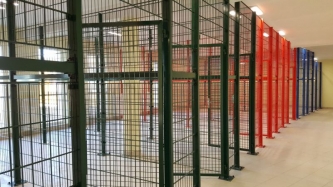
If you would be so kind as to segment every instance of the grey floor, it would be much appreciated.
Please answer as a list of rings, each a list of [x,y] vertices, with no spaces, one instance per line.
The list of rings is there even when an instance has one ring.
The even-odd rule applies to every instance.
[[[232,182],[221,181],[213,177],[202,177],[202,187],[333,187],[333,109],[323,109],[304,117],[300,120],[291,122],[285,129],[281,129],[281,133],[275,135],[275,139],[271,140],[265,139],[266,148],[257,149],[261,153],[257,156],[249,156],[242,152],[241,159],[241,164],[246,167],[242,172],[231,171],[235,178]]]
[[[242,171],[230,171],[236,177],[232,182],[228,182],[220,180],[215,177],[202,177],[202,187],[291,187],[333,187],[333,109],[325,109],[316,112],[297,121],[294,121],[284,129],[280,129],[281,134],[275,134],[275,140],[265,139],[265,143],[266,147],[258,150],[261,153],[257,156],[251,156],[244,153],[241,154],[241,163],[246,168]],[[7,180],[1,176],[1,180],[3,186],[8,186],[3,183]],[[29,187],[29,184],[23,186]],[[181,184],[177,186],[183,186]]]

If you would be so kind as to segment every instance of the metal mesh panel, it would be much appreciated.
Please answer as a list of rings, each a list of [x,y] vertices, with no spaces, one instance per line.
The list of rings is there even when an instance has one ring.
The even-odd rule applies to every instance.
[[[273,31],[272,52],[273,53],[272,58],[272,114],[272,121],[273,131],[274,133],[278,132],[278,89],[278,41],[277,43],[279,35],[276,31]]]
[[[68,93],[68,83],[56,82],[49,82],[45,83],[45,91],[46,95],[43,97],[41,94],[42,83],[36,82],[30,83],[3,83],[0,85],[1,99],[1,128],[0,151],[1,175],[4,174],[4,179],[15,185],[14,176],[17,170],[20,173],[22,180],[26,181],[34,186],[70,186],[73,184],[72,179],[72,159],[71,132],[69,128],[69,121],[72,119],[69,114],[69,104],[71,99]],[[19,118],[18,127],[14,127],[9,115],[12,111],[10,104],[10,100],[13,96],[10,91],[11,86],[17,86],[17,94]],[[42,115],[42,107],[41,103],[45,98],[45,106],[46,110],[45,121]],[[19,128],[19,139],[14,140],[15,134],[14,128]],[[14,161],[15,156],[20,157],[20,164],[18,168]],[[19,143],[19,153],[15,148],[14,143]]]
[[[70,125],[76,124],[80,115],[72,114],[79,109],[77,105],[73,105],[75,98],[78,98],[78,92],[70,91],[69,87],[77,87],[76,83],[62,82],[62,79],[68,79],[68,75],[52,72],[40,72],[34,63],[28,64],[36,61],[26,61],[30,59],[59,62],[66,62],[69,58],[69,53],[74,47],[69,45],[69,25],[73,26],[73,22],[68,21],[69,9],[72,3],[65,0],[42,1],[38,0],[9,0],[1,2],[0,24],[0,56],[15,58],[16,62],[27,62],[24,68],[16,65],[18,70],[31,66],[38,71],[1,71],[0,75],[5,77],[0,87],[1,97],[1,108],[0,113],[1,127],[0,150],[1,164],[0,175],[5,174],[5,180],[14,186],[26,182],[33,186],[69,186],[74,185],[73,166],[77,165],[72,159],[78,159],[76,146],[73,146],[73,142],[77,142],[77,138],[71,130]],[[48,75],[56,80],[40,78]]]
[[[249,150],[249,124],[250,126],[249,117],[249,85],[250,65],[249,67],[251,48],[251,36],[252,10],[248,7],[245,4],[241,3],[240,10],[241,15],[240,24],[240,84],[239,82],[240,90],[240,96],[239,100],[240,106],[240,148],[243,150]]]
[[[314,78],[314,53],[310,51],[309,52],[309,57],[308,61],[309,65],[309,74],[308,72],[309,76],[308,78],[309,84],[308,82],[309,86],[308,101],[309,105],[308,103],[308,110],[309,112],[313,112],[313,108],[314,94],[315,96],[313,87],[314,85],[314,80],[313,82]]]
[[[298,77],[298,96],[297,94],[298,100],[298,104],[297,108],[299,116],[298,117],[306,115],[304,113],[304,94],[305,86],[304,81],[305,75],[304,77],[305,69],[303,49],[298,48],[297,53],[297,59]]]
[[[293,48],[289,48],[290,55],[289,58],[289,107],[289,111],[288,118],[290,119],[294,119],[295,115],[296,115],[295,112],[294,108],[295,104],[294,102],[296,102],[294,98],[295,96],[295,87],[296,89],[295,80],[295,76],[296,78],[295,71],[295,59],[294,52]]]
[[[160,133],[159,123],[162,116],[158,114],[159,97],[158,66],[158,26],[117,26],[113,27],[105,27],[101,30],[93,28],[88,28],[84,30],[85,73],[87,118],[88,123],[87,130],[88,168],[88,186],[134,186],[138,185],[151,186],[158,186],[159,180],[160,159],[159,154],[161,150],[159,131]]]
[[[284,99],[283,91],[284,89],[284,79],[283,75],[284,69],[284,62],[283,55],[284,55],[283,51],[284,43],[284,39],[280,36],[278,36],[278,75],[278,103],[277,101],[278,107],[278,129],[282,127],[283,125],[283,121]]]
[[[270,27],[265,23],[264,22],[263,35],[263,56],[262,73],[263,71],[262,78],[262,97],[263,95],[262,102],[262,117],[263,131],[263,135],[268,136],[269,127],[270,129],[272,125],[268,123],[268,118],[270,117],[268,113],[271,112],[271,101],[269,101],[269,94],[273,93],[269,89],[269,84],[271,84],[268,74],[272,72],[270,72],[271,66],[271,59],[270,42],[270,37],[272,37],[270,33]],[[267,126],[270,125],[270,127]]]

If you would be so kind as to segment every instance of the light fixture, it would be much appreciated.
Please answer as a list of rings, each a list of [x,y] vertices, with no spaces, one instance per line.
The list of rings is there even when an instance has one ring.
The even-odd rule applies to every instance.
[[[14,3],[14,6],[19,6],[19,5],[17,1],[14,1],[13,5]]]
[[[269,34],[267,33],[263,33],[264,38],[265,37],[269,37]]]
[[[281,30],[280,32],[279,30],[279,35],[284,36],[287,34],[285,32]]]
[[[115,35],[118,36],[123,36],[121,34],[110,31],[109,34]]]
[[[233,9],[231,12],[230,10],[230,15],[235,16],[236,16],[236,13]]]
[[[316,61],[319,59],[316,57],[313,59]]]
[[[257,15],[263,15],[262,9],[261,11],[260,8],[256,6],[254,6],[250,8],[252,9],[251,10],[255,12],[256,12]]]

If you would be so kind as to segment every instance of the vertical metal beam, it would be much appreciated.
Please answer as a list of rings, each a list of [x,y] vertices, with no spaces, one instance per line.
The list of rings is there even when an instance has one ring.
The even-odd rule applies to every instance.
[[[272,62],[273,56],[273,28],[271,27],[269,27],[269,38],[268,53],[269,51],[268,58],[268,66],[267,64],[268,71],[267,76],[268,74],[268,79],[267,102],[267,108],[268,112],[267,119],[267,138],[272,139],[273,137],[272,128],[273,122],[272,124],[273,112],[272,106],[273,102],[273,74],[272,76],[273,70],[273,64],[272,66],[273,60]]]
[[[306,91],[307,95],[306,93],[306,114],[309,114],[309,107],[310,93],[309,95],[310,91],[310,83],[309,85],[310,81],[310,54],[311,52],[307,50],[307,58],[306,62],[307,72],[307,76],[306,80],[307,84]]]
[[[45,91],[45,79],[42,79],[41,82],[41,88],[42,106],[42,135],[43,143],[46,144],[47,142],[47,132],[46,115],[46,105],[45,96],[46,98]],[[44,60],[44,30],[43,26],[41,26],[39,27],[39,31],[40,39],[39,37],[40,43],[40,52],[41,60]],[[42,76],[44,73],[45,72],[41,72]]]
[[[164,117],[163,119],[164,113],[164,87],[163,89],[164,81],[164,71],[163,73],[164,67],[163,63],[164,57],[163,42],[165,42],[164,40],[163,29],[163,25],[159,23],[158,28],[158,120],[159,126],[158,125],[158,130],[159,158],[159,187],[165,187],[165,183],[164,156],[164,126]]]
[[[306,80],[305,82],[306,78],[306,51],[305,49],[301,49],[302,61],[303,72],[303,76],[302,81],[303,81],[302,92],[302,105],[303,103],[302,110],[302,115],[305,116],[306,112],[305,113],[306,109],[305,111],[306,103]]]
[[[314,69],[315,74],[314,78],[315,80],[315,84],[314,88],[315,88],[314,105],[315,105],[314,108],[316,111],[318,108],[318,63],[316,62],[314,62],[315,66],[314,64],[315,70]]]
[[[150,101],[149,103],[150,119],[149,118],[150,125],[149,131],[150,133],[149,137],[152,141],[154,138],[154,123],[153,125],[154,120],[153,117],[154,117],[153,113],[154,108],[153,101],[153,79],[151,77],[151,73],[149,73],[150,92]],[[152,40],[153,38],[152,33],[152,29],[149,29],[149,60],[149,71],[152,72],[153,70],[153,65],[152,44]]]
[[[297,78],[296,87],[296,119],[299,119],[299,102],[300,98],[299,93],[299,83],[300,79],[299,74],[300,60],[299,62],[300,56],[300,48],[295,48],[295,52],[294,53],[296,57],[296,80]]]
[[[289,124],[291,123],[289,122],[290,116],[290,78],[291,80],[290,73],[290,66],[291,60],[290,62],[291,57],[290,48],[290,41],[287,41],[287,48],[286,46],[287,53],[286,60],[287,66],[286,70],[287,74],[286,76],[287,78],[286,85],[287,83],[286,90],[287,90],[286,93],[286,123]]]
[[[298,118],[298,108],[297,110],[298,104],[297,105],[298,100],[298,96],[297,94],[298,86],[298,69],[297,62],[298,56],[297,58],[298,53],[296,48],[292,50],[293,56],[293,81],[292,88],[293,86],[292,101],[292,119],[295,120]]]
[[[108,155],[106,152],[106,94],[105,81],[102,77],[101,82],[101,127],[101,152],[99,155],[103,156]],[[104,48],[104,38],[103,27],[99,27],[99,44],[100,60],[100,64],[101,74],[103,75],[105,71],[105,67]],[[103,15],[99,13],[98,16],[99,23],[103,23]]]
[[[17,185],[22,184],[21,171],[20,166],[21,168],[20,151],[20,128],[19,119],[18,98],[17,85],[14,76],[16,75],[16,71],[10,71],[9,74],[10,82],[13,84],[10,84],[10,95],[11,93],[10,101],[11,111],[12,133],[13,156],[14,172],[14,184],[12,185]],[[15,46],[16,38],[16,29],[15,22],[16,24],[15,13],[14,0],[7,0],[7,17],[8,41],[9,57],[16,57],[16,44]]]
[[[163,106],[164,114],[163,118],[164,120],[164,159],[165,169],[164,174],[165,180],[164,185],[169,187],[173,186],[173,180],[174,182],[173,175],[173,111],[172,106],[173,108],[172,101],[173,101],[172,92],[173,87],[172,84],[172,36],[173,36],[172,32],[173,10],[173,4],[172,0],[162,0],[162,9],[163,45],[163,72],[164,74],[163,79],[164,95],[163,99],[164,107]]]
[[[312,72],[311,83],[312,81],[311,88],[312,91],[310,92],[312,93],[311,98],[311,112],[314,112],[314,98],[315,94],[314,89],[315,82],[314,79],[315,81],[315,76],[313,75],[315,75],[314,71],[315,67],[314,69],[315,62],[314,59],[315,55],[314,57],[314,52],[311,52],[311,62]]]
[[[236,14],[234,26],[234,69],[235,73],[234,92],[234,123],[234,154],[234,165],[230,168],[237,170],[241,170],[245,167],[240,166],[240,108],[239,101],[240,93],[239,95],[240,87],[240,15],[240,2],[236,2],[235,4],[235,8]],[[227,62],[228,63],[229,59]]]
[[[255,155],[259,153],[255,152],[256,145],[255,139],[256,133],[256,122],[255,117],[256,106],[255,108],[256,102],[255,103],[256,97],[256,47],[256,13],[254,12],[252,13],[251,28],[251,54],[250,63],[249,68],[250,66],[249,75],[249,126],[249,150],[248,154]]]
[[[260,19],[260,27],[258,35],[259,37],[259,41],[257,41],[259,45],[259,51],[256,52],[256,56],[258,53],[259,59],[256,60],[257,66],[256,71],[259,71],[255,73],[258,75],[258,79],[256,87],[256,92],[258,100],[256,100],[258,116],[258,132],[256,133],[258,137],[258,145],[255,145],[261,148],[265,147],[263,144],[263,116],[262,118],[263,114],[263,58],[264,48],[263,44],[264,40],[263,38],[264,32],[264,23],[263,19]]]
[[[319,82],[320,80],[319,85],[319,109],[322,109],[322,64],[323,63],[319,62],[319,78],[320,78]]]
[[[192,130],[193,138],[192,136],[193,146],[193,186],[197,187],[201,187],[200,166],[201,168],[200,159],[200,121],[199,117],[200,115],[199,102],[200,98],[199,93],[199,35],[200,37],[199,29],[200,31],[199,22],[199,0],[192,0],[192,69],[195,74],[195,79],[193,79],[192,94]]]
[[[82,0],[73,0],[67,2],[68,18],[68,26],[69,50],[70,59],[76,63],[76,74],[72,75],[71,78],[69,87],[70,101],[70,116],[71,118],[70,123],[72,135],[72,151],[73,149],[72,157],[73,163],[72,167],[73,175],[73,187],[86,187],[87,185],[86,177],[87,173],[87,159],[86,134],[85,130],[86,126],[86,114],[85,95],[83,65],[83,56],[82,23],[82,14],[81,10],[82,4]]]
[[[285,94],[285,76],[286,78],[285,71],[285,51],[286,39],[284,38],[282,38],[282,51],[281,57],[282,57],[281,61],[282,67],[282,72],[281,81],[282,85],[281,90],[282,90],[281,99],[282,97],[281,106],[281,123],[283,124],[281,124],[284,129],[285,125]]]
[[[101,103],[100,94],[100,82],[98,78],[96,81],[96,103],[97,107],[96,111],[97,113],[96,115],[97,131],[100,132],[101,120],[101,111],[100,107]],[[99,39],[97,36],[95,39],[95,52],[96,58],[95,56],[96,64],[96,74],[98,75],[100,71],[100,64],[99,45]]]

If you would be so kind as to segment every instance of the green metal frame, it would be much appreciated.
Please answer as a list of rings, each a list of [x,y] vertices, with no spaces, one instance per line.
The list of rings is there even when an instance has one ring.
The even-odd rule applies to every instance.
[[[231,168],[235,170],[241,170],[245,167],[240,166],[240,118],[239,101],[240,93],[239,95],[240,87],[240,83],[239,85],[240,79],[240,15],[240,2],[236,2],[235,4],[236,18],[235,16],[234,45],[234,68],[236,79],[235,77],[234,94],[234,149],[234,164]]]
[[[220,86],[221,92],[220,97],[220,101],[221,131],[221,174],[220,179],[229,181],[233,180],[234,176],[230,176],[229,149],[229,114],[228,112],[229,108],[228,103],[229,85],[228,87],[229,79],[229,24],[230,20],[229,13],[230,8],[229,5],[230,4],[229,0],[224,0],[223,21],[223,46],[221,49],[222,58],[221,59],[221,79]]]
[[[248,154],[254,155],[258,155],[259,154],[255,151],[256,147],[255,136],[256,138],[256,124],[255,115],[256,107],[255,109],[256,102],[255,104],[256,96],[256,88],[255,90],[256,84],[256,13],[254,12],[252,13],[251,26],[251,53],[250,63],[249,67],[250,67],[249,73],[250,77],[249,82],[249,150]]]

